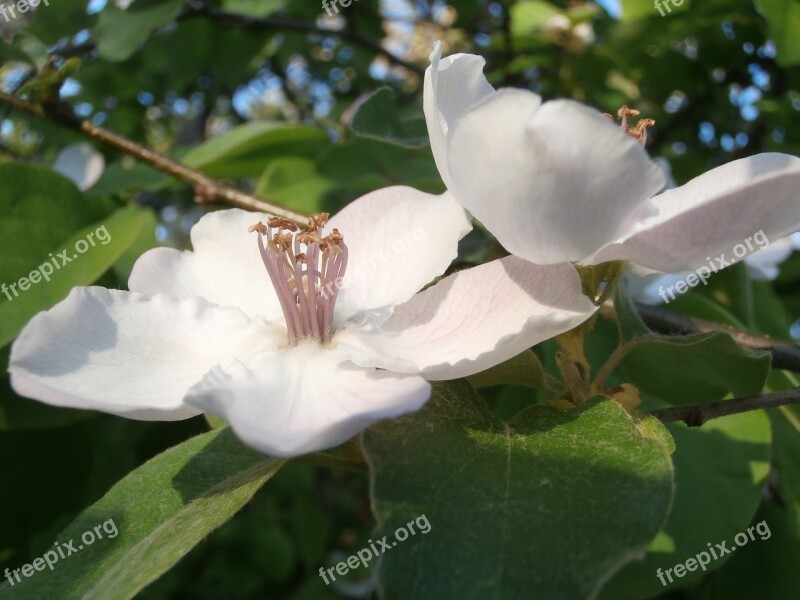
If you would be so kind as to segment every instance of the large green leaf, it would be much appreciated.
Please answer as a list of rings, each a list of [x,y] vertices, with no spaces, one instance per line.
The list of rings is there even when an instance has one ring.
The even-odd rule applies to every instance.
[[[800,409],[795,406],[787,406],[770,412],[774,434],[774,442],[775,462],[778,472],[778,481],[781,498],[789,510],[796,535],[800,536]]]
[[[7,287],[0,296],[0,346],[12,340],[30,318],[40,311],[51,307],[64,298],[74,286],[91,284],[111,267],[140,234],[142,229],[152,222],[148,210],[132,207],[120,209],[109,217],[73,233],[62,223],[55,224],[52,238],[46,234],[54,214],[69,208],[54,190],[48,202],[39,204],[37,196],[21,197],[21,204],[11,204],[12,216],[0,222],[0,228],[8,228],[9,234],[0,240],[0,248],[5,251],[0,255],[0,282],[6,281]],[[28,290],[22,290],[19,281],[29,281]],[[69,224],[76,224],[76,217],[68,217]],[[79,214],[86,209],[77,206],[74,211]],[[65,233],[72,234],[66,241],[60,236]],[[39,280],[32,284],[31,276]],[[0,206],[4,199],[0,194]]]
[[[100,16],[93,33],[98,45],[98,49],[102,57],[111,61],[121,61],[130,57],[148,38],[153,30],[166,25],[176,18],[185,0],[165,0],[158,2],[134,2],[127,10],[121,10],[112,2],[107,3]]]
[[[358,136],[394,144],[406,148],[422,148],[429,144],[427,129],[424,118],[401,119],[396,104],[396,94],[391,88],[383,87],[372,94],[360,105],[353,119],[352,126],[353,130]]]
[[[280,467],[283,461],[266,457],[248,449],[226,428],[197,436],[159,455],[131,473],[117,484],[100,500],[81,514],[56,540],[62,544],[72,539],[77,553],[55,562],[53,570],[46,568],[12,587],[7,580],[0,588],[0,597],[19,600],[48,598],[114,600],[129,599],[168,569],[206,536],[233,516]],[[86,531],[95,533],[98,526],[103,538],[90,543],[82,537]]]
[[[761,411],[729,416],[711,421],[699,428],[690,428],[682,424],[670,424],[669,428],[676,442],[676,450],[674,454],[676,493],[669,519],[660,533],[650,545],[644,560],[631,563],[616,575],[604,590],[602,598],[610,600],[636,600],[654,596],[665,589],[656,574],[659,567],[663,571],[708,549],[707,545],[729,540],[748,525],[757,509],[768,473],[771,453],[771,429],[768,417]],[[705,571],[698,569],[667,585],[676,588],[702,576]],[[724,565],[724,560],[709,562],[706,572]]]
[[[371,468],[374,511],[379,522],[377,537],[387,536],[391,549],[381,556],[379,575],[383,598],[531,599],[531,594],[550,600],[592,598],[604,580],[642,552],[664,522],[672,500],[672,466],[666,446],[641,434],[633,420],[617,403],[607,399],[594,400],[574,410],[562,411],[539,406],[526,409],[508,424],[494,420],[482,400],[467,383],[437,384],[432,398],[421,412],[367,430],[363,442]],[[425,514],[432,531],[393,545],[394,531]]]
[[[320,145],[328,141],[327,134],[321,129],[313,126],[259,121],[243,124],[219,136],[209,140],[184,155],[182,160],[188,166],[199,169],[215,177],[234,178],[261,175],[269,160],[290,155],[309,155],[318,153]]]
[[[769,36],[775,43],[777,47],[777,60],[779,64],[786,67],[800,64],[800,27],[800,0],[754,0],[757,8],[767,21]]]
[[[769,372],[771,359],[769,353],[742,349],[727,333],[713,332],[688,336],[665,337],[661,336],[636,340],[630,343],[632,347],[623,364],[635,383],[642,389],[672,404],[684,405],[715,401],[723,397],[730,392],[737,396],[746,396],[760,393]]]

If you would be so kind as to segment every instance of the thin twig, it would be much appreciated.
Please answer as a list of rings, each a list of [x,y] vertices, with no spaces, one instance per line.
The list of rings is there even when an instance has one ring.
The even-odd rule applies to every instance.
[[[800,404],[800,388],[795,388],[790,390],[728,400],[724,400],[700,405],[683,406],[654,410],[646,413],[660,419],[663,423],[682,421],[691,426],[700,426],[710,419],[756,410],[774,408],[792,404]]]
[[[198,201],[203,203],[220,202],[245,209],[264,212],[289,219],[303,225],[307,222],[307,217],[303,215],[273,204],[267,200],[226,185],[195,169],[190,168],[133,141],[85,120],[78,119],[65,104],[44,105],[34,103],[0,91],[0,103],[42,119],[52,121],[81,133],[87,137],[110,148],[123,152],[149,165],[194,188]]]
[[[727,325],[674,313],[661,308],[636,304],[637,311],[646,325],[656,332],[667,335],[688,335],[720,331],[726,332],[740,345],[748,349],[769,351],[772,356],[772,368],[784,370],[800,373],[800,346],[788,344],[774,339],[768,336],[755,335]],[[601,315],[610,318],[615,318],[614,308],[607,304],[600,308]]]

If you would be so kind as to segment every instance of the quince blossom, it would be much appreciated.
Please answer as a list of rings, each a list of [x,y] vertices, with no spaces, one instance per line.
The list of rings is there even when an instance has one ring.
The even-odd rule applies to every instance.
[[[761,230],[772,241],[800,230],[800,158],[778,153],[759,154],[720,166],[679,187],[663,191],[666,176],[636,140],[593,109],[572,100],[543,101],[536,93],[517,89],[494,90],[483,75],[484,58],[460,53],[441,59],[441,46],[436,44],[425,78],[424,107],[435,160],[448,189],[512,254],[538,264],[554,264],[567,261],[591,265],[613,260],[627,260],[655,271],[670,273],[691,272]],[[633,130],[640,142],[647,130]]]
[[[245,444],[270,455],[291,456],[336,446],[377,421],[415,411],[427,401],[432,390],[428,381],[463,377],[487,369],[544,340],[574,328],[591,316],[596,309],[582,293],[578,276],[572,265],[537,266],[512,256],[453,274],[420,292],[429,282],[442,275],[456,256],[458,241],[472,228],[464,210],[449,194],[434,196],[401,186],[377,191],[354,202],[327,222],[327,214],[313,216],[305,229],[267,215],[235,209],[209,213],[191,231],[193,251],[158,248],[145,253],[136,263],[129,282],[130,292],[93,287],[75,288],[63,302],[31,319],[13,345],[10,360],[11,385],[20,394],[56,406],[92,409],[141,420],[179,420],[207,412],[226,420]]]

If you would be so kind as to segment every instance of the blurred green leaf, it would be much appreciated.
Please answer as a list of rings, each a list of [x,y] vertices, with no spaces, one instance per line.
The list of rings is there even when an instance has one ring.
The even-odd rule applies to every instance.
[[[664,522],[672,500],[672,465],[666,449],[660,442],[642,436],[628,414],[615,402],[605,399],[591,401],[574,410],[562,411],[544,407],[527,408],[508,424],[495,421],[473,389],[466,383],[437,384],[432,399],[419,413],[371,428],[364,435],[364,444],[372,469],[373,506],[380,526],[373,539],[379,539],[425,514],[432,533],[412,536],[382,554],[378,572],[384,598],[521,598],[530,599],[532,590],[547,600],[587,598],[610,576],[644,549]]]
[[[237,178],[262,174],[269,160],[290,155],[310,155],[318,153],[320,144],[328,141],[328,137],[323,129],[307,125],[298,125],[275,122],[251,122],[239,126],[194,148],[183,156],[182,160],[186,165],[203,171],[213,176],[227,178]]]
[[[12,588],[7,581],[0,585],[0,595],[23,600],[54,597],[69,599],[127,600],[173,565],[194,546],[210,533],[233,516],[282,465],[282,460],[268,458],[247,448],[226,428],[197,436],[159,455],[131,473],[112,488],[103,498],[83,512],[58,538],[59,542],[74,540],[78,553],[61,562],[52,570],[46,570]],[[85,548],[81,545],[83,533],[105,524],[109,530],[99,529],[106,535]],[[111,539],[114,529],[119,533]]]
[[[739,397],[758,394],[763,387],[770,369],[771,358],[768,352],[747,350],[739,346],[726,332],[712,332],[702,334],[669,337],[661,336],[630,341],[631,349],[623,361],[623,366],[635,384],[645,391],[674,405],[685,405],[709,402],[721,399],[730,392]]]
[[[102,57],[110,61],[121,61],[130,57],[149,37],[152,31],[164,26],[173,21],[180,11],[185,0],[164,0],[150,3],[134,2],[127,10],[122,10],[113,2],[108,2],[100,14],[98,21],[93,33],[98,45],[98,49]]]
[[[391,88],[383,87],[373,93],[359,105],[352,122],[352,129],[358,136],[385,142],[412,149],[426,147],[429,143],[426,123],[423,117],[402,120],[398,113],[395,93]]]
[[[769,36],[775,43],[777,47],[777,60],[779,64],[786,67],[800,64],[800,10],[800,0],[754,0],[757,8],[767,21]]]
[[[478,388],[504,384],[511,384],[522,385],[540,389],[544,388],[547,382],[547,375],[541,362],[531,350],[527,350],[515,357],[496,366],[468,378],[468,380],[474,387]]]

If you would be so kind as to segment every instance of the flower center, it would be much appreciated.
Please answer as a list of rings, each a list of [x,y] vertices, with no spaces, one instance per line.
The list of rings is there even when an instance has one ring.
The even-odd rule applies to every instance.
[[[287,326],[289,345],[295,345],[308,338],[324,345],[330,343],[333,333],[333,312],[348,261],[348,250],[343,241],[343,237],[335,228],[326,238],[321,236],[322,229],[329,218],[327,212],[310,216],[307,227],[300,229],[290,220],[274,217],[269,219],[266,227],[262,222],[250,227],[249,232],[258,232],[258,246],[263,261],[280,302]]]

